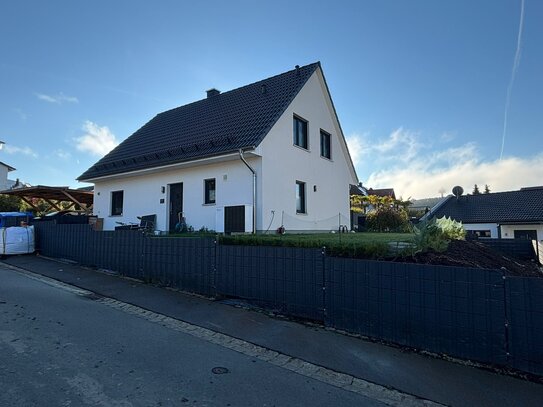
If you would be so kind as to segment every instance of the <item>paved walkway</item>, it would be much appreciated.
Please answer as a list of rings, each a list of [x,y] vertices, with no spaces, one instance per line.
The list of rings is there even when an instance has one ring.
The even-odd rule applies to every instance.
[[[124,302],[179,320],[242,340],[320,366],[425,399],[452,406],[541,406],[543,398],[543,385],[483,370],[422,355],[340,334],[323,328],[271,317],[262,312],[258,312],[195,296],[163,289],[99,272],[30,255],[7,258],[6,263]]]

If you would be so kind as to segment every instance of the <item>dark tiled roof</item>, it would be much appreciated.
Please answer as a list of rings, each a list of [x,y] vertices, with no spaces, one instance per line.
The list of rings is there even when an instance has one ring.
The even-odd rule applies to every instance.
[[[357,185],[350,184],[349,186],[350,188],[350,195],[365,195],[364,191],[366,191],[363,188]]]
[[[371,188],[368,190],[368,194],[382,197],[389,196],[395,199],[395,193],[393,188],[389,188],[375,189]]]
[[[86,180],[103,176],[156,167],[201,158],[219,155],[258,145],[320,64],[317,62],[246,86],[160,113],[124,141],[80,176],[77,180]]]
[[[505,223],[528,222],[543,222],[543,185],[542,187],[522,189],[518,191],[514,191],[474,195],[460,196],[458,199],[453,196],[449,197],[447,201],[433,212],[433,216],[438,217],[447,216],[464,223]]]

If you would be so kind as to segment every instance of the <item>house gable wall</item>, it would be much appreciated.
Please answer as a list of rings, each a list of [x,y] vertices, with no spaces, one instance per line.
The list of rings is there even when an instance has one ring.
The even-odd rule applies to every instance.
[[[350,164],[350,158],[338,123],[330,101],[321,71],[318,69],[310,78],[270,131],[259,147],[262,153],[262,175],[259,181],[259,199],[263,204],[259,209],[258,217],[261,223],[256,225],[259,230],[276,230],[283,223],[287,231],[302,230],[337,230],[339,224],[350,226],[349,213],[349,184],[357,184],[356,174]],[[308,151],[293,145],[293,120],[294,114],[308,121],[308,136],[309,142]],[[297,181],[306,182],[306,198],[307,214],[296,214],[295,186]],[[320,156],[320,129],[331,134],[331,161]],[[341,212],[341,222],[338,216]]]

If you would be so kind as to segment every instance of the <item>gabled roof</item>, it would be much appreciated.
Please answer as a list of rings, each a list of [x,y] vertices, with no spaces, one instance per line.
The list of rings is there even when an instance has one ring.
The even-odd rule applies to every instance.
[[[160,113],[124,141],[80,176],[78,180],[89,180],[104,176],[163,166],[201,158],[216,156],[256,147],[264,138],[320,64],[317,62],[270,78]]]
[[[408,207],[411,209],[423,209],[427,208],[431,209],[437,205],[440,201],[447,199],[446,197],[436,197],[434,198],[412,199],[412,204]]]
[[[393,188],[389,188],[375,189],[371,188],[367,190],[368,194],[369,195],[373,195],[382,197],[389,196],[395,199],[396,199],[394,190]]]
[[[520,189],[522,190],[484,194],[461,196],[458,199],[454,196],[450,196],[443,204],[432,211],[431,215],[439,218],[443,216],[447,216],[464,223],[536,223],[543,222],[543,186],[538,187]]]
[[[6,167],[7,167],[8,172],[9,172],[17,170],[13,167],[0,161],[0,165],[2,165]]]
[[[349,187],[349,194],[352,195],[367,195],[366,189],[359,185],[350,184]]]

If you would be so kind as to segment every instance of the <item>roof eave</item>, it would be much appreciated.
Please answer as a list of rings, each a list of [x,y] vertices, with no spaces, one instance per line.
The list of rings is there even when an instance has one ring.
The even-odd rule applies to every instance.
[[[217,162],[230,161],[223,159],[229,157],[237,157],[240,150],[246,153],[250,153],[255,151],[255,146],[246,146],[248,147],[237,148],[223,153],[219,155],[216,154],[198,158],[193,160],[185,160],[170,164],[165,165],[161,165],[144,168],[128,171],[117,172],[109,174],[105,174],[96,176],[85,177],[81,176],[77,178],[77,181],[94,183],[96,181],[127,176],[131,176],[142,175],[148,173],[160,172],[165,170],[193,166],[192,164],[197,165],[201,165],[211,163],[215,161]],[[254,156],[258,156],[258,154],[253,154]]]

